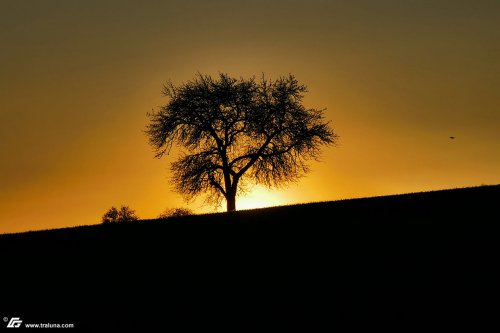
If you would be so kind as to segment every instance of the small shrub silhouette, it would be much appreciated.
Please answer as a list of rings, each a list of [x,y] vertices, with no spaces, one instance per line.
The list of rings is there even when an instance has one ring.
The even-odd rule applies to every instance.
[[[166,210],[157,217],[160,219],[164,219],[172,217],[178,217],[185,216],[194,215],[194,213],[191,209],[185,208],[175,208],[173,209],[168,209]]]
[[[136,221],[139,219],[135,213],[136,212],[127,206],[121,206],[119,210],[115,207],[113,206],[103,215],[102,219],[102,223],[105,224],[121,222],[129,222]]]

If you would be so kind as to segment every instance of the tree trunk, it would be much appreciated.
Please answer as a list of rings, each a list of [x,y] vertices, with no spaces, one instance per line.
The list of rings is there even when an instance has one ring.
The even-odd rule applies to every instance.
[[[234,194],[230,194],[226,197],[227,205],[227,212],[231,212],[236,210],[236,195]]]

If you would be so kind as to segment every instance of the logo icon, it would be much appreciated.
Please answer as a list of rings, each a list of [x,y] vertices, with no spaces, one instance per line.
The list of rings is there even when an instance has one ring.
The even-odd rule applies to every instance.
[[[19,328],[22,322],[19,317],[12,317],[7,325],[7,328]]]

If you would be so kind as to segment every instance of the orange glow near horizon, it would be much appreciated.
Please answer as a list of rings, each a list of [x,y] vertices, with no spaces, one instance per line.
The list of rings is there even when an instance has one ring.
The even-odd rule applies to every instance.
[[[261,208],[284,205],[288,202],[282,198],[278,193],[272,193],[264,187],[260,186],[255,186],[250,192],[243,196],[237,199],[237,210],[244,210]]]
[[[254,1],[245,3],[226,0],[206,1],[127,2],[90,0],[83,2],[7,1],[0,3],[0,153],[0,233],[66,227],[99,223],[102,214],[112,206],[129,205],[142,218],[154,218],[167,208],[188,207],[199,214],[219,210],[203,205],[203,198],[187,204],[169,185],[169,165],[177,156],[175,152],[160,160],[155,159],[143,131],[148,121],[145,113],[167,102],[161,96],[162,84],[169,80],[175,84],[192,79],[197,72],[214,75],[221,71],[237,77],[265,76],[271,78],[291,73],[310,89],[304,100],[305,107],[326,108],[325,115],[340,136],[339,146],[325,149],[321,162],[311,162],[311,174],[283,189],[269,190],[258,185],[246,196],[240,196],[236,203],[238,210],[270,206],[500,183],[500,103],[497,92],[500,82],[497,41],[500,28],[500,2],[448,0],[432,2],[372,1]]]

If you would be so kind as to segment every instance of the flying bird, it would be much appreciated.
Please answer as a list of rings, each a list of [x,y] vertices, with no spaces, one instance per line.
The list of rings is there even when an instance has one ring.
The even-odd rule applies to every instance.
[[[451,139],[455,139],[455,137],[453,136],[448,137]]]

